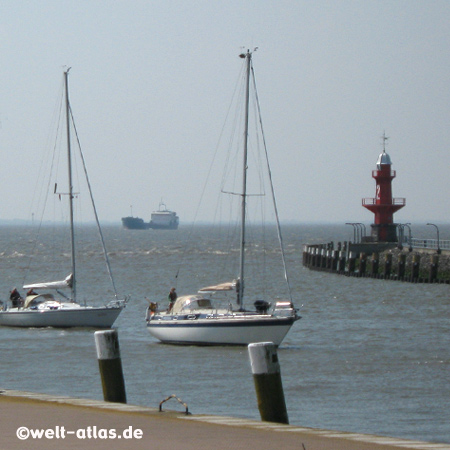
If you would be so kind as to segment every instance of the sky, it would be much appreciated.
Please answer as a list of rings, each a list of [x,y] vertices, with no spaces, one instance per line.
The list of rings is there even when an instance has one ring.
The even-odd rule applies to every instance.
[[[148,220],[161,201],[180,215],[180,225],[192,222],[242,62],[238,57],[243,48],[257,48],[253,60],[281,222],[354,222],[373,223],[373,214],[361,206],[362,198],[375,197],[375,182],[371,175],[382,148],[382,134],[389,136],[386,149],[397,175],[393,182],[393,197],[406,198],[406,206],[394,215],[397,223],[449,222],[450,112],[450,2],[437,0],[292,1],[206,0],[40,0],[1,0],[0,5],[0,177],[1,183],[0,220],[31,218],[30,206],[48,137],[64,68],[71,67],[69,80],[71,104],[86,161],[100,220],[120,224],[121,217],[132,214]],[[208,220],[208,208],[196,220]],[[207,191],[206,202],[217,198]]]

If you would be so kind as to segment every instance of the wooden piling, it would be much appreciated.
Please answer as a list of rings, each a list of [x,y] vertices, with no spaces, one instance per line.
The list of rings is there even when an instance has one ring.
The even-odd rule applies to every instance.
[[[356,256],[354,252],[349,252],[348,265],[348,271],[350,275],[353,275],[355,271],[356,261]]]
[[[312,259],[311,263],[314,268],[318,267],[317,266],[317,253],[318,249],[317,247],[313,247]]]
[[[421,258],[419,254],[414,254],[412,260],[412,266],[411,281],[418,281],[420,272],[420,262]]]
[[[289,423],[286,407],[276,346],[272,342],[250,343],[248,349],[255,387],[257,399],[261,420],[271,422],[287,424]]]
[[[332,250],[330,249],[329,248],[326,252],[326,268],[329,272],[332,268]]]
[[[346,253],[345,251],[341,251],[339,252],[338,271],[339,273],[343,273],[345,272],[346,258]]]
[[[338,267],[339,253],[337,250],[333,250],[332,253],[331,270],[334,272],[336,272]]]
[[[406,260],[406,254],[402,253],[399,255],[398,262],[398,278],[401,280],[403,280],[405,276]]]
[[[378,252],[374,252],[372,255],[371,264],[371,273],[372,277],[376,277],[378,273],[379,265],[379,256]]]
[[[116,329],[97,331],[94,333],[100,373],[102,384],[104,400],[111,402],[126,403],[126,394],[120,354],[118,334]]]
[[[363,252],[360,253],[359,268],[359,272],[360,276],[365,276],[366,272],[366,268],[367,264],[366,254]]]
[[[303,250],[302,254],[303,260],[303,266],[307,266],[308,264],[308,252],[309,246],[307,245],[303,245]]]
[[[306,261],[306,265],[307,267],[311,267],[312,253],[312,246],[307,245],[309,246],[307,248]]]
[[[432,283],[436,281],[437,277],[439,262],[439,256],[437,255],[432,255],[431,258],[429,277],[429,282]]]
[[[327,260],[327,251],[324,247],[321,251],[321,268],[324,269],[326,268]]]
[[[385,278],[389,278],[391,276],[392,264],[393,255],[391,253],[387,253],[385,256],[384,275]]]

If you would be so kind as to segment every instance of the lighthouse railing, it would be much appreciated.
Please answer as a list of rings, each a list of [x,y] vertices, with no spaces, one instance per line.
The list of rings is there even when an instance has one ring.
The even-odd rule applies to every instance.
[[[395,178],[396,176],[396,172],[395,170],[391,170],[388,172],[386,172],[380,169],[378,169],[372,171],[372,177],[374,178],[381,177],[385,178],[383,177]]]
[[[363,198],[362,201],[362,205],[376,205],[379,200],[375,198]],[[400,205],[402,206],[406,205],[406,198],[392,198],[392,205]]]

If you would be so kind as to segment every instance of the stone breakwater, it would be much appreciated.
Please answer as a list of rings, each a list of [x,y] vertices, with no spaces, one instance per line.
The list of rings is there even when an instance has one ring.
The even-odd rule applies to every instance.
[[[396,247],[383,245],[378,247],[373,245],[365,247],[360,244],[339,244],[335,249],[333,243],[305,245],[303,249],[303,265],[309,269],[329,272],[347,276],[364,277],[420,283],[445,283],[450,284],[450,252],[443,252],[438,255],[436,251],[426,250],[410,250],[406,248],[400,249]]]

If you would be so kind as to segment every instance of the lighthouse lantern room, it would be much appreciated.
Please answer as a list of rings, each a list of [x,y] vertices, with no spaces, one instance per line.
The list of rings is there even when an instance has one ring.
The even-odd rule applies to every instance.
[[[405,198],[393,198],[391,184],[396,175],[395,171],[391,169],[391,160],[385,149],[387,138],[384,133],[383,138],[383,151],[379,156],[377,163],[377,169],[372,172],[372,176],[376,182],[376,189],[375,198],[366,198],[362,199],[362,205],[370,211],[374,213],[375,217],[374,225],[372,224],[371,240],[374,242],[397,242],[396,224],[394,223],[393,214],[400,209],[405,206],[406,202]]]

